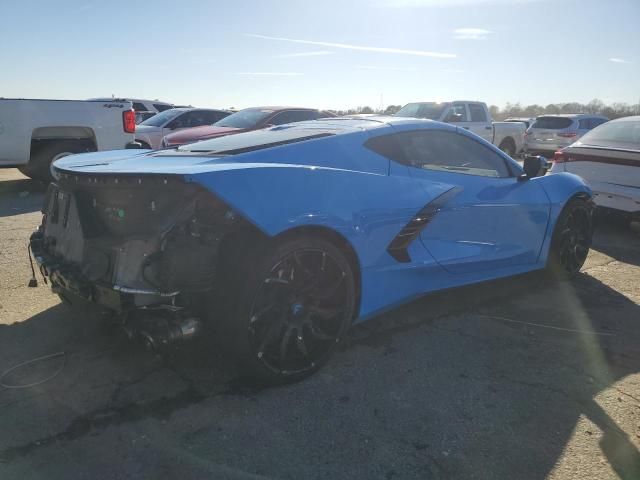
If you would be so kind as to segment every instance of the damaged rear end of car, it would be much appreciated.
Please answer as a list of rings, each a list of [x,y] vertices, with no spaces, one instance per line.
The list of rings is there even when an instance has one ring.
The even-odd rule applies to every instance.
[[[73,303],[80,299],[97,304],[119,319],[130,337],[141,339],[149,347],[160,349],[172,343],[193,337],[200,331],[203,313],[203,299],[209,299],[219,277],[221,250],[239,236],[261,236],[259,231],[232,210],[211,192],[185,180],[182,175],[65,172],[60,170],[55,183],[51,183],[44,202],[42,223],[30,239],[30,248],[38,264],[40,271],[63,301]]]

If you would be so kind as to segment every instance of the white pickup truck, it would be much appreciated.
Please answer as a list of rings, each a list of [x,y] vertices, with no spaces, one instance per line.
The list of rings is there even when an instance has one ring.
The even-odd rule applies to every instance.
[[[517,155],[523,150],[525,127],[524,123],[512,122],[493,122],[491,116],[485,103],[473,101],[454,101],[450,102],[416,102],[407,104],[394,115],[394,116],[424,118],[454,124],[459,127],[469,130],[495,145],[506,153],[511,156]]]
[[[23,174],[35,179],[48,181],[52,178],[50,166],[53,161],[67,155],[89,151],[96,151],[120,149],[138,146],[134,143],[135,117],[131,102],[114,100],[103,101],[14,99],[0,98],[0,167],[18,167]]]

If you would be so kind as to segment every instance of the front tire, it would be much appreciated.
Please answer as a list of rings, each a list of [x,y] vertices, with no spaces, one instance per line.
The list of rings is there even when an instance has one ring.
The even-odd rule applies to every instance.
[[[548,269],[555,275],[562,278],[572,277],[578,273],[586,260],[591,245],[593,232],[593,207],[591,202],[582,198],[574,198],[568,202],[559,216],[553,235],[549,254]]]
[[[227,345],[244,373],[261,383],[274,385],[298,381],[314,373],[326,363],[351,324],[356,308],[355,278],[351,265],[341,250],[326,240],[305,235],[259,249],[259,255],[248,255],[240,267],[236,281],[231,281],[228,306],[225,310],[220,339]]]

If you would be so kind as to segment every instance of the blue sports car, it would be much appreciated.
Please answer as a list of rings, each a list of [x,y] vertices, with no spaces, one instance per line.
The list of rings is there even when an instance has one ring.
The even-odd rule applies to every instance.
[[[115,313],[132,336],[142,338],[150,346],[163,347],[203,331],[215,338],[256,378],[273,384],[298,380],[321,368],[351,325],[428,292],[547,268],[566,275],[577,273],[587,257],[592,235],[591,189],[577,176],[566,173],[544,177],[546,162],[540,157],[528,157],[522,166],[483,139],[454,126],[427,120],[369,117],[365,118],[333,118],[279,126],[158,151],[129,150],[68,156],[54,163],[54,178],[45,201],[43,221],[29,242],[41,272],[64,301],[73,303],[79,296]]]

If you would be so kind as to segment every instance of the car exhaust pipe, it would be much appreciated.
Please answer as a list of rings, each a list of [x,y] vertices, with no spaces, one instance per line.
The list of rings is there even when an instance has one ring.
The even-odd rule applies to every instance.
[[[148,349],[155,352],[160,352],[165,350],[171,345],[191,340],[200,333],[202,323],[200,319],[196,317],[180,317],[172,315],[150,314],[146,312],[123,324],[125,333],[130,340],[139,341]]]

